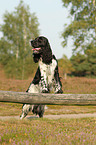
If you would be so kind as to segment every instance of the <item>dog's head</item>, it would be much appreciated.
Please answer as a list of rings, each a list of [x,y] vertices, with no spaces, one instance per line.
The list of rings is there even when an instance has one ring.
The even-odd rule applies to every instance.
[[[42,36],[39,36],[41,37],[37,37],[35,40],[31,40],[31,46],[33,47],[32,51],[33,49],[33,58],[35,62],[38,62],[41,57],[42,57],[43,62],[47,64],[51,62],[49,61],[52,61],[52,51],[49,43],[47,38],[46,38]]]

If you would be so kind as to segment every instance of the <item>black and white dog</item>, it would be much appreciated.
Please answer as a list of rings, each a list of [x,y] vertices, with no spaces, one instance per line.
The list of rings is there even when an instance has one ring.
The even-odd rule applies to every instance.
[[[53,54],[52,56],[52,51],[49,43],[47,38],[40,36],[39,38],[38,36],[35,40],[31,40],[31,45],[33,48],[33,59],[35,63],[39,62],[39,65],[36,73],[34,78],[29,87],[27,91],[29,93],[48,93],[52,90],[52,86],[53,88],[55,93],[63,93],[62,89],[62,85],[60,79],[58,71],[58,64],[57,60]],[[28,113],[30,111],[37,115],[38,113],[39,117],[43,117],[44,111],[44,105],[30,105],[24,104],[23,106],[22,113],[20,117],[21,119],[25,117]]]

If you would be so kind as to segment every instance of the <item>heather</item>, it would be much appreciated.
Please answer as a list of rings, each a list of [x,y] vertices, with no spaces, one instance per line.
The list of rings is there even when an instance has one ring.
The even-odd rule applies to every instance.
[[[72,94],[70,93],[77,94],[95,94],[96,92],[96,79],[94,78],[78,77],[67,77],[67,79],[66,79],[63,77],[61,72],[60,71],[60,76],[62,76],[61,79],[63,92],[65,93]],[[6,78],[5,74],[4,73],[3,67],[1,67],[0,74],[0,90],[9,91],[25,92],[29,86],[32,80],[32,77],[27,78],[29,79],[24,80],[20,80],[10,79]]]
[[[0,144],[3,145],[42,145],[54,145],[52,144],[61,145],[95,145],[96,143],[96,118],[90,118],[66,119],[59,119],[55,120],[55,118],[53,119],[47,119],[43,118],[43,119],[33,117],[29,119],[24,119],[22,120],[16,119],[12,118],[14,119],[0,120]],[[63,89],[64,93],[87,93],[92,94],[96,93],[96,79],[79,77],[69,77],[65,80],[66,79],[62,78]],[[96,112],[96,106],[68,106],[54,105],[50,105],[46,111],[45,109],[45,115],[54,114],[52,115],[67,114],[71,114],[88,113],[92,113]],[[26,79],[28,80],[23,80],[7,79],[4,74],[3,70],[1,71],[0,72],[0,88],[1,90],[12,91],[17,91],[21,92],[21,91],[25,92],[28,87],[32,79],[32,78]],[[22,108],[22,104],[10,103],[0,103],[0,116],[18,116],[21,114]],[[33,113],[29,113],[30,116]]]
[[[0,144],[5,145],[10,144],[14,145],[16,144],[21,145],[25,144],[23,145],[54,145],[52,144],[61,145],[95,145],[96,143],[96,119],[94,118],[84,118],[82,119],[63,119],[57,120],[39,119],[25,120],[21,121],[21,120],[0,121]]]

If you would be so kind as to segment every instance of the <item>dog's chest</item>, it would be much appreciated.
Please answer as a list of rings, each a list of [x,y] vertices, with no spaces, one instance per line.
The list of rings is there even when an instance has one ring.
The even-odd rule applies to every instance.
[[[50,82],[52,80],[54,76],[54,72],[57,65],[57,63],[55,59],[52,59],[52,63],[49,65],[48,65],[44,63],[43,63],[40,59],[39,64],[41,75],[42,77],[43,75],[44,79],[48,78]],[[50,81],[50,79],[51,79],[51,80]]]

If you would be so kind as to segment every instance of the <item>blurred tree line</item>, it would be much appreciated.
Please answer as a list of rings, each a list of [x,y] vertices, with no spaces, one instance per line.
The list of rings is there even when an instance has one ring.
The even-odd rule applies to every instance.
[[[66,79],[68,74],[77,76],[96,75],[96,1],[94,0],[62,0],[63,4],[63,6],[69,9],[69,16],[71,20],[71,23],[65,25],[64,30],[62,34],[63,40],[62,44],[65,48],[68,42],[70,36],[73,41],[74,45],[74,47],[72,56],[69,60],[64,54],[62,58],[58,60],[59,65],[62,76]],[[20,0],[19,4],[12,13],[6,12],[5,13],[3,17],[3,24],[0,25],[0,31],[1,31],[3,35],[0,39],[0,62],[4,67],[6,73],[8,77],[19,79],[24,79],[28,77],[33,75],[35,71],[37,66],[34,63],[32,58],[32,54],[31,47],[29,43],[29,40],[39,36],[40,33],[39,28],[39,24],[38,19],[34,13],[31,14],[30,11],[29,6],[24,4],[22,0]]]
[[[73,40],[74,47],[73,52],[73,54],[70,60],[72,64],[74,69],[72,72],[73,75],[79,76],[94,75],[96,76],[96,0],[62,0],[63,4],[63,6],[69,9],[69,17],[71,18],[71,22],[70,24],[66,24],[64,30],[62,34],[62,36],[64,40],[62,43],[64,48],[67,44],[68,43],[69,37]]]
[[[61,74],[63,78],[67,79],[67,75],[73,73],[71,72],[75,70],[74,69],[73,66],[71,62],[67,57],[66,55],[62,55],[64,56],[62,58],[58,60],[58,64],[60,69],[60,74]]]
[[[29,42],[31,38],[32,39],[33,39],[39,35],[39,31],[38,27],[39,25],[38,20],[34,13],[31,14],[29,10],[30,10],[28,5],[26,6],[23,2],[22,0],[21,0],[19,4],[15,9],[15,11],[11,13],[5,12],[4,16],[3,17],[3,21],[4,21],[2,25],[0,25],[0,31],[1,31],[3,35],[0,40],[0,62],[4,67],[6,73],[8,77],[19,79],[24,79],[29,76],[33,74],[36,66],[33,61],[32,58],[32,52],[31,47]]]

